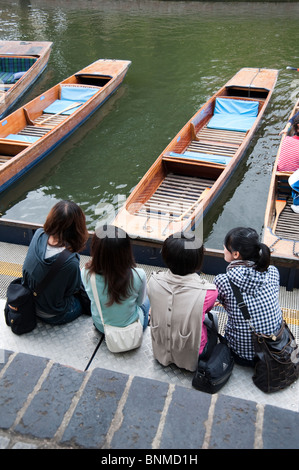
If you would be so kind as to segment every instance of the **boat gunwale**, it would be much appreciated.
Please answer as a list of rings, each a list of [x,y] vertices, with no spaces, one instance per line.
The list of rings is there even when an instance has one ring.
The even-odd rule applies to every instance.
[[[270,257],[277,257],[280,259],[286,258],[299,263],[299,258],[294,256],[293,250],[293,243],[299,243],[299,241],[292,238],[288,238],[277,235],[273,232],[273,225],[275,218],[275,201],[277,197],[277,185],[279,177],[289,177],[294,171],[278,171],[277,168],[283,142],[286,136],[289,136],[293,128],[289,128],[287,132],[283,132],[280,141],[273,166],[265,211],[263,233],[262,238],[263,242],[270,246],[272,251],[272,245],[277,243],[280,241],[288,243],[288,245],[292,245],[289,249],[292,253],[292,255],[275,253],[275,248]],[[299,99],[297,99],[288,118],[287,122],[298,112],[299,104]],[[268,239],[270,235],[272,238]]]

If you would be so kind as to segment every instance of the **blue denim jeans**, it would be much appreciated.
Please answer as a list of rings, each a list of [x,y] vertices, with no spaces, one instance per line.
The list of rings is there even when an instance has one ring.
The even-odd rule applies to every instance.
[[[82,306],[78,298],[74,297],[72,297],[71,302],[71,307],[68,311],[61,315],[58,315],[54,317],[50,318],[42,318],[40,319],[46,323],[53,325],[59,325],[71,322],[72,321],[79,317],[83,312],[82,310]]]
[[[149,315],[150,306],[150,302],[148,296],[147,296],[144,303],[139,307],[142,309],[144,316],[143,327],[143,331],[145,330],[148,325]]]

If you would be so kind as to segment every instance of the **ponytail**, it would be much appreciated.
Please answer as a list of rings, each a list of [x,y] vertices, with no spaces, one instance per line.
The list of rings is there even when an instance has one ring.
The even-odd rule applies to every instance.
[[[261,272],[266,271],[270,264],[270,250],[268,246],[263,243],[260,243],[259,246],[260,247],[259,252],[259,258],[257,262],[256,263],[256,270]]]
[[[266,271],[269,266],[270,262],[270,251],[267,245],[259,241],[259,237],[255,229],[250,228],[238,227],[229,231],[225,237],[224,244],[228,251],[232,252],[237,250],[240,254],[242,260],[247,260],[255,262],[255,269],[261,272]]]

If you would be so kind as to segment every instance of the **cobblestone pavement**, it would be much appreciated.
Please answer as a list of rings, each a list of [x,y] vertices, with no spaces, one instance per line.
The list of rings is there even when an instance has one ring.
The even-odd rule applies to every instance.
[[[99,368],[84,372],[37,356],[7,351],[0,370],[0,449],[104,449],[109,450],[166,449],[176,451],[180,449],[299,449],[299,413],[269,405],[263,405],[250,401],[220,394],[210,395],[185,387]]]

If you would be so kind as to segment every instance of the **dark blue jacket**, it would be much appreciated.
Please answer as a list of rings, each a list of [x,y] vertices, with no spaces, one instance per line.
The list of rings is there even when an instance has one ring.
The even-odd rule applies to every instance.
[[[72,253],[62,266],[50,283],[46,287],[43,292],[36,297],[36,303],[39,310],[48,314],[55,315],[60,315],[70,310],[72,296],[79,290],[81,282],[80,263],[80,259],[78,253]],[[49,270],[52,263],[57,259],[58,254],[44,260],[47,245],[48,237],[42,229],[38,229],[35,234],[30,244],[23,266],[23,282],[33,291],[38,283],[40,283]]]

